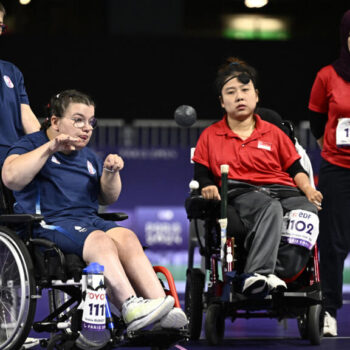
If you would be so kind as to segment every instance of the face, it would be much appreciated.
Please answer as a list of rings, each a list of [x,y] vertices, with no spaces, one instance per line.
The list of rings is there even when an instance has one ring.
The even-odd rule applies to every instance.
[[[233,78],[226,83],[223,87],[221,93],[221,105],[226,111],[228,116],[235,119],[239,120],[243,120],[253,115],[256,105],[258,101],[258,96],[257,91],[254,86],[251,80],[245,85],[236,78]]]
[[[60,134],[66,134],[80,139],[80,142],[75,145],[77,150],[81,149],[87,145],[90,140],[92,133],[93,128],[90,124],[94,119],[95,108],[82,103],[70,103],[67,108],[63,117],[59,118],[55,116],[52,116],[51,121],[51,127]]]
[[[3,20],[4,22],[4,13],[0,11],[0,35],[2,35],[2,25],[4,24]]]

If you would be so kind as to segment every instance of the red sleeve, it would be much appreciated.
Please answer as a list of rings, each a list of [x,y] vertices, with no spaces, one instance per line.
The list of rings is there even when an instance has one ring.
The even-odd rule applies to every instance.
[[[326,78],[325,74],[326,72],[324,67],[321,71],[319,71],[317,75],[313,84],[310,96],[309,105],[309,109],[315,112],[326,114],[328,113],[328,102],[327,93]]]
[[[199,163],[209,168],[209,145],[208,141],[209,137],[209,132],[208,134],[207,129],[205,129],[200,136],[198,140],[192,160],[195,162]]]

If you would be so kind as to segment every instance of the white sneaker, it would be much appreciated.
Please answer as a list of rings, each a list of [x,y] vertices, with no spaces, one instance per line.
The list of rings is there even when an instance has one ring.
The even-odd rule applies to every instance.
[[[264,294],[266,292],[267,288],[267,280],[266,276],[261,275],[257,273],[253,273],[255,274],[248,275],[243,282],[242,291],[243,294],[249,296],[260,294]]]
[[[161,317],[160,324],[161,328],[168,328],[179,329],[184,327],[188,324],[188,320],[186,315],[182,309],[177,307],[174,307],[174,308],[170,310],[170,312],[166,314],[162,319]]]
[[[171,295],[164,298],[152,299],[143,299],[142,297],[138,298],[133,296],[126,301],[125,301],[122,307],[122,315],[125,322],[127,326],[127,331],[135,331],[145,327],[159,320],[168,313],[173,307],[174,303],[174,299]]]
[[[337,332],[337,323],[336,319],[329,314],[326,310],[324,318],[324,322],[323,335],[327,337],[334,337],[338,335]]]
[[[75,340],[75,344],[79,349],[88,350],[97,350],[102,348],[108,343],[111,338],[110,330],[106,329],[105,330],[97,332],[98,331],[89,331],[87,332],[83,330],[80,332],[79,337]],[[95,334],[98,333],[97,335]]]
[[[284,281],[273,274],[269,274],[267,277],[267,282],[269,289],[269,291],[283,291],[287,289],[287,285],[286,285],[285,281]]]

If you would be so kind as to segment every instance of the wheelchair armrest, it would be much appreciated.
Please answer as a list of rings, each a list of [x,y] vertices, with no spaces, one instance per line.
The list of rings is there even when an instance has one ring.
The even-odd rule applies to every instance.
[[[43,220],[45,218],[41,215],[35,214],[2,214],[4,215],[0,215],[0,222],[3,223],[30,223],[39,222]]]
[[[31,238],[30,241],[30,243],[48,248],[57,248],[56,244],[53,242],[49,240],[42,238]]]
[[[192,196],[187,198],[185,202],[185,206],[187,214],[188,219],[204,219],[208,217],[208,215],[213,215],[213,210],[215,210],[215,215],[217,214],[216,211],[219,207],[220,200],[211,200],[205,199],[201,196]]]
[[[98,216],[105,220],[116,221],[122,221],[128,219],[128,215],[122,212],[116,212],[114,213],[98,213]]]

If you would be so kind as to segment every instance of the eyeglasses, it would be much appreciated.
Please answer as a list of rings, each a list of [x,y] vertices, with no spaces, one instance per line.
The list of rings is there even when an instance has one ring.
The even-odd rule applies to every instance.
[[[73,126],[77,128],[81,128],[85,127],[86,124],[90,125],[93,129],[97,126],[97,120],[96,118],[92,118],[87,121],[85,119],[77,117],[78,118],[71,118],[71,119],[74,123],[73,122]]]

